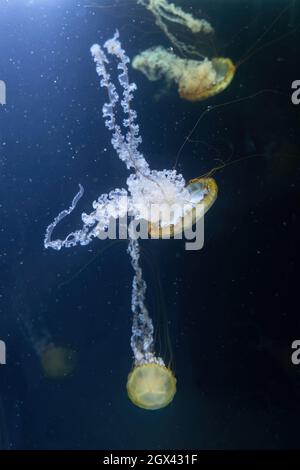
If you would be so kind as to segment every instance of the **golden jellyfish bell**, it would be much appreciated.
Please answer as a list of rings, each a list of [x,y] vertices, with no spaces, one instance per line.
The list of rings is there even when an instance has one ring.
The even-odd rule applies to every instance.
[[[150,81],[155,81],[164,78],[169,85],[173,83],[178,87],[178,92],[181,98],[190,101],[198,101],[206,99],[215,95],[221,92],[227,88],[233,79],[237,67],[230,58],[216,57],[212,59],[204,58],[200,60],[189,59],[180,57],[160,46],[148,49],[135,56],[132,62],[133,68],[140,71],[145,74]]]
[[[236,66],[230,58],[216,57],[209,61],[203,62],[199,68],[199,75],[195,74],[187,80],[181,80],[179,83],[179,93],[181,98],[190,101],[200,101],[211,97],[225,90],[229,86],[233,79],[236,71]],[[212,80],[203,80],[203,69],[207,63],[215,73],[215,78]]]
[[[148,363],[135,366],[128,376],[127,385],[127,390],[128,396],[134,405],[147,410],[157,410],[166,407],[173,399],[176,392],[176,379],[172,371],[164,365],[156,363]]]
[[[190,198],[189,202],[193,207],[175,224],[167,226],[161,227],[160,223],[148,223],[148,229],[149,235],[153,238],[164,238],[173,237],[192,227],[199,219],[201,219],[214,203],[217,197],[218,189],[216,182],[213,178],[207,177],[199,177],[189,181],[186,187],[190,194]]]

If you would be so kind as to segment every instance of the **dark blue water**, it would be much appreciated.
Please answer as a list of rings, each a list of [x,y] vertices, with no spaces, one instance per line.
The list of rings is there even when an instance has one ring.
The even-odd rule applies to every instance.
[[[7,84],[7,105],[0,107],[0,270],[0,338],[7,343],[7,364],[0,366],[0,447],[14,449],[133,449],[194,448],[205,449],[260,448],[297,448],[297,423],[300,418],[300,366],[291,365],[291,342],[300,337],[298,305],[299,177],[300,138],[298,133],[300,108],[291,103],[291,82],[299,78],[299,4],[294,1],[256,46],[256,53],[238,68],[234,81],[226,91],[205,102],[191,103],[180,100],[174,87],[165,93],[163,82],[150,82],[139,72],[130,70],[131,79],[139,85],[134,100],[143,139],[143,151],[153,169],[171,168],[182,142],[206,107],[229,103],[206,114],[182,152],[178,165],[187,180],[206,173],[221,162],[242,159],[214,173],[219,187],[219,198],[205,219],[205,248],[198,252],[186,252],[182,241],[143,241],[143,265],[148,286],[148,304],[157,323],[164,308],[167,315],[173,354],[173,367],[178,380],[178,392],[171,406],[154,413],[135,408],[127,399],[125,383],[133,361],[129,343],[131,324],[130,297],[132,275],[125,244],[95,241],[92,245],[56,252],[43,249],[44,230],[57,214],[69,205],[81,182],[86,192],[76,212],[61,225],[59,236],[80,225],[80,212],[91,212],[91,202],[104,192],[124,184],[127,171],[110,147],[110,136],[102,121],[101,109],[104,98],[88,48],[95,42],[103,43],[118,27],[123,45],[130,57],[151,45],[170,45],[148,13],[133,0],[97,2],[104,8],[86,8],[84,1],[15,1],[0,3],[0,78]],[[218,36],[206,48],[238,61],[283,10],[287,1],[201,1],[201,13],[214,24]],[[43,338],[76,353],[72,370],[65,378],[46,377],[36,348]],[[198,0],[183,2],[199,15]]]

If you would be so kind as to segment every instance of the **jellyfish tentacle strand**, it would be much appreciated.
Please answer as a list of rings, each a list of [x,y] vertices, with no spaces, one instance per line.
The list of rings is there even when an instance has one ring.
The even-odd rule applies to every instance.
[[[78,202],[84,194],[84,190],[83,186],[79,183],[79,190],[73,199],[73,200],[69,209],[66,209],[59,213],[52,223],[47,227],[44,241],[44,245],[46,248],[50,247],[54,249],[59,250],[64,246],[69,247],[73,246],[71,240],[71,238],[75,239],[75,234],[70,234],[64,241],[57,239],[59,240],[51,240],[52,233],[55,228],[60,221],[71,213],[75,209]]]
[[[121,101],[121,105],[126,116],[123,121],[124,127],[129,129],[125,137],[123,134],[120,125],[116,124],[115,111],[115,107],[119,100],[119,95],[114,84],[110,80],[110,76],[106,70],[106,66],[109,62],[104,52],[98,44],[94,44],[91,48],[91,53],[96,64],[96,69],[97,73],[101,79],[100,83],[101,87],[106,87],[108,92],[109,102],[104,104],[102,110],[106,125],[109,130],[113,132],[111,142],[120,159],[125,162],[128,170],[132,168],[136,171],[140,171],[143,175],[149,173],[149,166],[142,154],[138,150],[138,145],[143,141],[139,133],[139,126],[135,121],[138,113],[130,108],[130,102],[133,98],[133,93],[137,88],[135,83],[129,83],[128,66],[129,59],[122,48],[119,39],[119,34],[117,30],[114,37],[105,42],[104,46],[109,54],[116,56],[119,61],[118,68],[121,72],[118,77],[119,82],[123,89],[123,98]]]
[[[131,345],[134,356],[135,365],[141,365],[147,363],[154,362],[158,364],[164,365],[164,362],[162,358],[155,356],[154,352],[154,329],[152,319],[150,318],[148,310],[145,304],[145,298],[147,286],[142,274],[142,269],[139,263],[140,257],[140,251],[138,241],[130,236],[128,250],[131,260],[131,264],[134,271],[134,276],[132,286],[132,298],[131,303],[133,315]]]
[[[138,2],[144,6],[149,10],[161,21],[165,19],[171,22],[180,24],[188,28],[194,33],[204,32],[205,33],[211,33],[214,31],[212,26],[207,20],[203,19],[199,19],[195,18],[189,13],[184,12],[181,7],[177,6],[173,3],[168,3],[167,0],[138,0]]]
[[[212,25],[207,20],[195,18],[192,14],[183,11],[181,7],[177,6],[173,3],[168,3],[167,0],[139,0],[136,2],[142,5],[154,15],[156,24],[163,32],[175,48],[183,55],[192,53],[200,56],[203,56],[197,52],[193,46],[187,45],[181,41],[178,40],[173,33],[171,33],[166,22],[178,24],[186,28],[194,34],[199,33],[210,34],[214,32]]]

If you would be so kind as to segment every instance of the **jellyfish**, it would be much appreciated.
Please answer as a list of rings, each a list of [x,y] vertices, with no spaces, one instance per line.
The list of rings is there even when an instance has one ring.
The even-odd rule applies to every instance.
[[[70,376],[76,367],[77,355],[75,351],[71,348],[66,346],[58,345],[51,334],[48,328],[45,327],[38,329],[37,325],[34,325],[30,319],[23,314],[19,320],[22,324],[22,328],[27,339],[29,339],[35,353],[39,360],[43,374],[46,378],[53,379],[61,379]]]
[[[225,90],[231,83],[238,68],[257,52],[295,32],[295,28],[279,37],[264,44],[260,45],[262,40],[286,12],[290,10],[290,5],[285,6],[262,34],[256,39],[254,43],[235,64],[230,57],[215,57],[209,58],[195,47],[179,40],[169,29],[168,23],[178,24],[192,33],[208,36],[214,33],[213,27],[207,20],[195,18],[192,14],[184,12],[181,8],[165,0],[137,0],[137,3],[142,5],[154,15],[156,24],[163,32],[173,46],[170,50],[160,46],[150,48],[138,54],[133,60],[133,67],[145,74],[150,81],[155,81],[164,78],[168,86],[173,83],[177,86],[180,98],[190,101],[201,101],[214,96]],[[173,47],[178,52],[174,54]],[[194,60],[197,55],[199,60]]]
[[[132,320],[131,347],[133,355],[133,366],[127,381],[127,391],[129,399],[136,405],[146,410],[155,410],[167,406],[174,398],[176,391],[176,379],[173,372],[155,351],[153,322],[146,307],[146,285],[140,264],[140,247],[138,239],[141,233],[136,228],[144,222],[148,236],[162,238],[167,235],[175,236],[204,216],[217,197],[217,187],[213,178],[199,178],[186,184],[183,175],[174,170],[152,170],[139,148],[142,141],[137,122],[137,114],[131,105],[136,85],[129,82],[128,65],[130,61],[120,43],[118,30],[113,37],[105,42],[103,50],[97,43],[91,47],[91,53],[95,63],[97,73],[100,78],[100,86],[106,88],[108,95],[108,102],[103,105],[102,112],[106,127],[112,132],[111,143],[120,159],[131,172],[126,182],[126,188],[117,188],[101,195],[93,204],[93,210],[90,214],[82,213],[83,228],[70,233],[65,239],[53,239],[53,232],[58,223],[73,211],[85,191],[81,185],[69,208],[62,211],[47,228],[44,240],[44,247],[60,250],[64,247],[69,248],[79,244],[85,246],[97,237],[101,239],[109,231],[112,221],[129,217],[130,222],[127,230],[128,244],[128,252],[134,273],[131,300]],[[108,55],[115,57],[118,62],[118,79],[122,94],[121,100],[115,84],[111,80],[107,69],[109,65]],[[119,103],[124,114],[122,123],[118,123],[116,117],[116,107]]]
[[[212,26],[207,20],[195,18],[192,14],[184,12],[181,8],[164,0],[138,0],[138,2],[147,8],[154,15],[156,23],[168,38],[180,55],[161,46],[150,48],[135,56],[132,63],[133,67],[145,74],[150,81],[154,81],[164,78],[169,86],[172,82],[177,85],[179,94],[181,98],[189,101],[198,101],[206,99],[219,93],[226,89],[233,79],[236,69],[236,67],[230,58],[220,57],[215,57],[210,60],[202,54],[194,47],[178,40],[170,31],[166,22],[176,23],[181,25],[193,33],[201,33],[206,35],[213,34],[214,30]],[[198,60],[187,58],[190,55],[199,56]]]
[[[180,40],[170,30],[170,24],[179,25],[183,31],[187,31],[196,36],[204,37],[206,44],[214,32],[213,26],[205,19],[197,18],[190,13],[185,12],[182,8],[166,0],[136,0],[137,4],[142,5],[154,16],[156,25],[160,28],[172,45],[168,49],[161,46],[151,47],[137,54],[133,59],[132,66],[146,75],[149,81],[164,79],[168,88],[172,83],[176,85],[180,97],[185,100],[194,102],[208,99],[226,90],[231,83],[239,67],[257,52],[293,33],[297,29],[292,29],[281,36],[262,45],[261,40],[267,35],[283,15],[290,10],[289,4],[279,13],[267,28],[255,41],[240,59],[235,62],[229,57],[216,56],[208,57],[202,49]],[[97,1],[88,6],[100,7]]]
[[[28,291],[22,278],[19,274],[15,280],[16,290],[18,296],[14,295],[12,299],[14,311],[18,314],[18,322],[23,335],[30,344],[39,361],[44,376],[50,379],[61,379],[67,377],[73,372],[77,362],[77,354],[71,347],[64,345],[58,343],[44,321],[42,317],[35,317],[34,322],[31,317],[28,305]]]
[[[60,344],[56,341],[53,335],[50,331],[48,327],[41,323],[41,320],[33,322],[23,304],[22,307],[22,311],[18,316],[18,321],[23,335],[30,345],[39,361],[42,372],[45,377],[51,379],[62,379],[71,375],[76,367],[77,361],[77,353],[71,347]]]
[[[207,57],[202,60],[198,60],[182,58],[162,47],[158,46],[146,50],[135,56],[132,63],[133,68],[140,71],[145,74],[150,81],[156,81],[163,78],[170,84],[174,82],[177,86],[180,97],[189,101],[198,101],[206,99],[219,93],[226,89],[233,79],[235,72],[235,66],[230,58],[217,57],[210,60]]]

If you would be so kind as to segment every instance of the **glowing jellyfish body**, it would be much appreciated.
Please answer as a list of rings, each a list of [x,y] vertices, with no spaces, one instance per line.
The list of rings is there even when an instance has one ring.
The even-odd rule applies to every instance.
[[[57,379],[66,377],[72,374],[76,366],[77,360],[77,355],[75,351],[68,347],[60,346],[56,345],[51,337],[49,330],[44,327],[42,332],[38,332],[36,327],[34,327],[30,320],[23,315],[21,321],[26,333],[26,336],[30,341],[36,354],[39,359],[44,376],[48,378]]]
[[[149,410],[155,410],[163,408],[169,404],[173,399],[176,392],[176,379],[172,371],[168,368],[166,366],[154,363],[143,364],[145,365],[136,366],[129,375],[127,382],[127,390],[130,400],[138,407]]]
[[[50,335],[49,330],[45,329],[37,337],[37,332],[29,322],[23,318],[23,325],[27,330],[27,335],[29,338],[39,359],[44,376],[53,379],[59,379],[67,377],[72,374],[76,366],[77,360],[77,355],[75,351],[68,347],[56,345]]]
[[[183,231],[189,229],[203,217],[216,200],[218,191],[217,184],[213,178],[197,178],[192,180],[187,184],[186,188],[189,194],[188,200],[190,204],[189,211],[174,224],[169,225],[165,227],[159,222],[153,223],[149,223],[148,230],[152,238],[168,238],[168,236],[175,237]]]
[[[200,63],[198,68],[200,73],[197,73],[197,67],[195,75],[196,76],[190,75],[180,82],[178,90],[181,98],[190,101],[200,101],[211,97],[225,90],[230,84],[234,77],[236,67],[233,63],[230,58],[217,57],[210,60],[212,61],[207,60],[214,76],[213,78],[207,80],[205,74],[203,80],[201,70],[204,64]]]
[[[130,108],[136,85],[129,82],[127,65],[129,60],[121,46],[118,31],[113,38],[107,41],[104,46],[107,52],[118,59],[119,83],[123,91],[123,97],[120,103],[124,112],[123,127],[117,123],[115,109],[119,101],[119,95],[106,69],[109,61],[106,55],[99,45],[92,46],[91,52],[94,59],[101,86],[107,89],[110,102],[103,104],[103,116],[107,127],[112,133],[112,144],[119,157],[133,173],[127,179],[127,188],[116,188],[108,194],[102,194],[93,204],[93,211],[89,214],[82,213],[83,228],[71,233],[63,240],[52,240],[53,231],[58,223],[74,210],[83,193],[82,185],[69,208],[61,212],[47,228],[44,243],[45,247],[59,250],[64,247],[71,247],[77,244],[86,245],[109,230],[110,221],[129,215],[131,222],[128,232],[128,252],[134,273],[131,298],[132,322],[131,347],[133,352],[134,366],[128,378],[127,389],[130,400],[139,407],[151,410],[162,408],[171,402],[176,392],[176,380],[170,369],[166,367],[162,358],[155,353],[154,334],[154,326],[146,306],[145,299],[147,287],[140,264],[140,250],[134,223],[140,224],[144,220],[146,224],[146,234],[154,232],[156,225],[166,231],[175,227],[179,233],[179,222],[183,230],[185,223],[191,224],[204,214],[215,200],[217,191],[215,182],[211,179],[197,179],[186,185],[184,178],[174,170],[151,170],[148,163],[138,149],[141,142],[136,112]],[[189,222],[184,222],[186,216]]]
[[[179,56],[161,46],[148,49],[137,55],[133,60],[133,67],[145,74],[150,81],[158,80],[164,78],[168,84],[175,83],[181,98],[190,101],[198,101],[206,99],[215,95],[226,89],[231,82],[235,74],[236,68],[230,58],[217,57],[210,59],[203,54],[195,47],[178,40],[175,35],[170,32],[168,23],[172,23],[179,24],[194,34],[201,34],[207,36],[214,32],[213,28],[207,20],[195,18],[191,13],[184,12],[180,7],[168,2],[167,0],[138,0],[138,2],[147,8],[154,15],[156,23],[171,42],[174,47],[179,53]],[[191,58],[198,56],[199,60]]]
[[[46,348],[41,355],[41,363],[45,376],[49,378],[63,378],[69,376],[73,371],[76,365],[76,353],[69,348],[58,346],[53,345],[55,344],[49,344]]]
[[[207,58],[200,60],[184,59],[165,49],[160,47],[150,48],[135,56],[132,63],[133,67],[145,74],[150,81],[155,81],[164,78],[167,83],[176,83],[180,97],[189,101],[199,101],[215,95],[226,89],[231,82],[234,76],[236,68],[231,59],[227,58],[218,57],[211,60]]]

